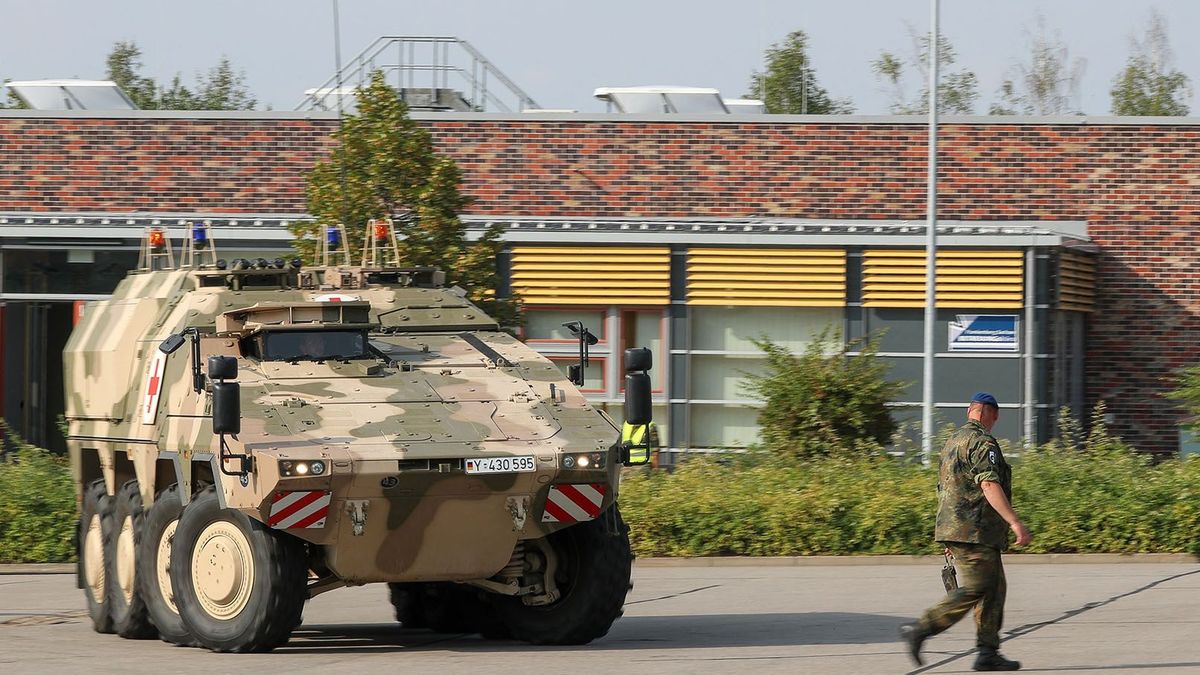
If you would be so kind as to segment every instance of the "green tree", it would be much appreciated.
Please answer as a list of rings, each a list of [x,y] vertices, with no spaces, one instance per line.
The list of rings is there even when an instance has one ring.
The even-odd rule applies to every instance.
[[[800,29],[789,34],[782,43],[773,44],[767,51],[765,72],[754,72],[751,77],[750,92],[746,96],[764,101],[766,112],[774,114],[850,114],[854,109],[850,99],[834,99],[818,82],[808,54],[808,36]]]
[[[889,109],[893,114],[926,114],[928,110],[929,86],[929,53],[931,42],[928,34],[920,34],[910,25],[908,29],[912,44],[908,57],[885,51],[870,64],[876,78],[885,84],[892,100]],[[948,68],[957,62],[957,55],[946,35],[938,35],[939,82],[938,87],[938,112],[945,114],[972,114],[979,95],[977,77],[973,72],[963,69],[952,72]],[[922,84],[916,96],[909,97],[908,73],[915,73]]]
[[[493,227],[475,242],[469,241],[459,214],[471,201],[459,191],[461,172],[453,160],[435,152],[430,135],[409,117],[407,107],[380,72],[375,71],[368,85],[357,90],[357,113],[345,116],[341,129],[333,134],[336,144],[327,160],[318,162],[310,172],[306,191],[308,210],[316,219],[292,224],[296,250],[310,262],[317,262],[317,240],[328,226],[344,224],[352,262],[360,259],[367,221],[391,216],[398,224],[404,265],[435,266],[446,272],[448,284],[466,288],[471,299],[504,325],[513,325],[519,315],[519,305],[512,299],[496,299],[496,256],[500,248],[500,227]]]
[[[1190,112],[1186,100],[1192,95],[1189,79],[1185,74],[1173,68],[1173,58],[1164,17],[1156,10],[1152,9],[1143,39],[1131,35],[1130,39],[1132,48],[1126,66],[1115,79],[1111,91],[1113,114],[1120,115],[1161,116],[1185,116]]]
[[[183,84],[181,76],[177,73],[173,78],[169,86],[159,87],[155,105],[159,108],[166,110],[195,110],[204,109],[197,97],[190,89]]]
[[[0,109],[26,109],[29,107],[11,90],[7,90],[5,98],[0,100]],[[0,83],[0,87],[7,84],[12,79],[6,78]]]
[[[120,41],[115,44],[106,58],[106,77],[118,85],[140,109],[159,109],[159,96],[158,87],[153,79],[139,74],[143,65],[141,60],[142,52],[133,41]]]
[[[1036,18],[1036,28],[1024,30],[1029,51],[1028,61],[1019,61],[1012,67],[1013,75],[1004,80],[998,92],[998,101],[992,105],[989,112],[994,115],[1026,114],[1031,115],[1061,115],[1082,114],[1076,101],[1086,64],[1082,58],[1071,59],[1068,48],[1056,31],[1051,34],[1042,15]]]
[[[1188,416],[1184,426],[1195,434],[1200,434],[1200,365],[1193,365],[1179,371],[1173,379],[1174,389],[1167,393],[1166,396],[1179,402],[1179,406]]]
[[[766,355],[766,374],[748,376],[746,390],[766,403],[758,416],[764,448],[775,457],[792,460],[808,457],[838,454],[845,451],[879,452],[898,427],[885,405],[899,394],[905,384],[885,379],[889,366],[878,359],[878,338],[843,341],[837,331],[827,328],[813,339],[800,356],[764,338],[754,342]]]
[[[184,84],[181,76],[177,73],[168,85],[161,85],[152,78],[142,75],[142,52],[134,42],[117,42],[106,58],[106,76],[121,88],[140,109],[187,110],[253,110],[258,103],[246,86],[244,72],[235,70],[228,57],[222,56],[219,62],[206,73],[197,76],[195,85],[190,88]]]
[[[228,57],[222,56],[219,62],[205,74],[198,76],[196,88],[196,101],[202,110],[253,110],[258,103],[246,87],[244,71],[235,71]]]

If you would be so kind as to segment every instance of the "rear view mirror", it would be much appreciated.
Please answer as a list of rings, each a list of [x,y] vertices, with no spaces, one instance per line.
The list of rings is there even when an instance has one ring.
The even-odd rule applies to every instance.
[[[159,351],[167,355],[174,353],[180,347],[184,344],[185,338],[181,335],[177,334],[173,334],[161,342],[158,347]]]
[[[651,349],[642,347],[640,348],[632,348],[626,349],[624,355],[625,371],[647,371],[651,369],[653,359]]]
[[[236,382],[214,382],[212,386],[213,392],[212,414],[213,426],[213,433],[236,435],[240,433],[240,385]]]
[[[237,375],[237,358],[230,356],[210,356],[207,363],[208,367],[208,377],[212,380],[229,380],[236,379]]]
[[[625,377],[625,391],[624,414],[625,421],[630,425],[639,426],[649,424],[652,420],[651,384],[649,375],[644,372],[630,372]]]

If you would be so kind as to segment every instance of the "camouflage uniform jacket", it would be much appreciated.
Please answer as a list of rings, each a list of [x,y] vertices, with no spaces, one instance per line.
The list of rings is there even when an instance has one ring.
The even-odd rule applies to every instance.
[[[996,439],[979,423],[972,420],[955,432],[945,446],[941,454],[938,490],[939,502],[934,538],[940,542],[958,542],[982,544],[1002,550],[1007,546],[1008,525],[987,501],[980,484],[984,481],[998,482],[1011,502],[1011,468],[1005,460]]]

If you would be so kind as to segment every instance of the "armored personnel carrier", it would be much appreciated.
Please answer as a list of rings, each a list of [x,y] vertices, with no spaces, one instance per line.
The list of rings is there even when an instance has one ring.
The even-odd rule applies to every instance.
[[[337,250],[345,232],[330,230],[322,265],[307,269],[297,260],[218,260],[207,226],[195,225],[177,267],[165,232],[149,230],[138,269],[122,281],[110,299],[88,304],[65,349],[68,443],[80,504],[78,577],[95,630],[232,652],[267,651],[287,642],[309,597],[348,585],[387,582],[398,620],[407,627],[476,632],[542,644],[582,644],[604,635],[620,613],[630,584],[632,554],[617,504],[620,467],[648,459],[649,447],[630,447],[611,418],[591,406],[554,364],[502,330],[458,289],[443,288],[440,271],[389,266],[374,247],[357,266]],[[649,350],[626,352],[626,425],[650,425]],[[577,326],[584,359],[589,334]]]

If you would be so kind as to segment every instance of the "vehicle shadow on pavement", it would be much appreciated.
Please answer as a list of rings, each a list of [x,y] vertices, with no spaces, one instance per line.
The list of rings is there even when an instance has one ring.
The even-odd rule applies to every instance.
[[[633,650],[640,649],[687,649],[703,647],[744,647],[831,644],[873,644],[896,642],[898,627],[908,619],[886,615],[838,612],[738,614],[623,617],[614,624],[608,635],[586,646],[574,647],[539,647],[511,640],[485,640],[477,635],[439,634],[424,630],[410,630],[391,624],[353,625],[306,625],[295,631],[289,644],[277,651],[292,653],[355,653],[394,650],[516,651],[539,649]]]

